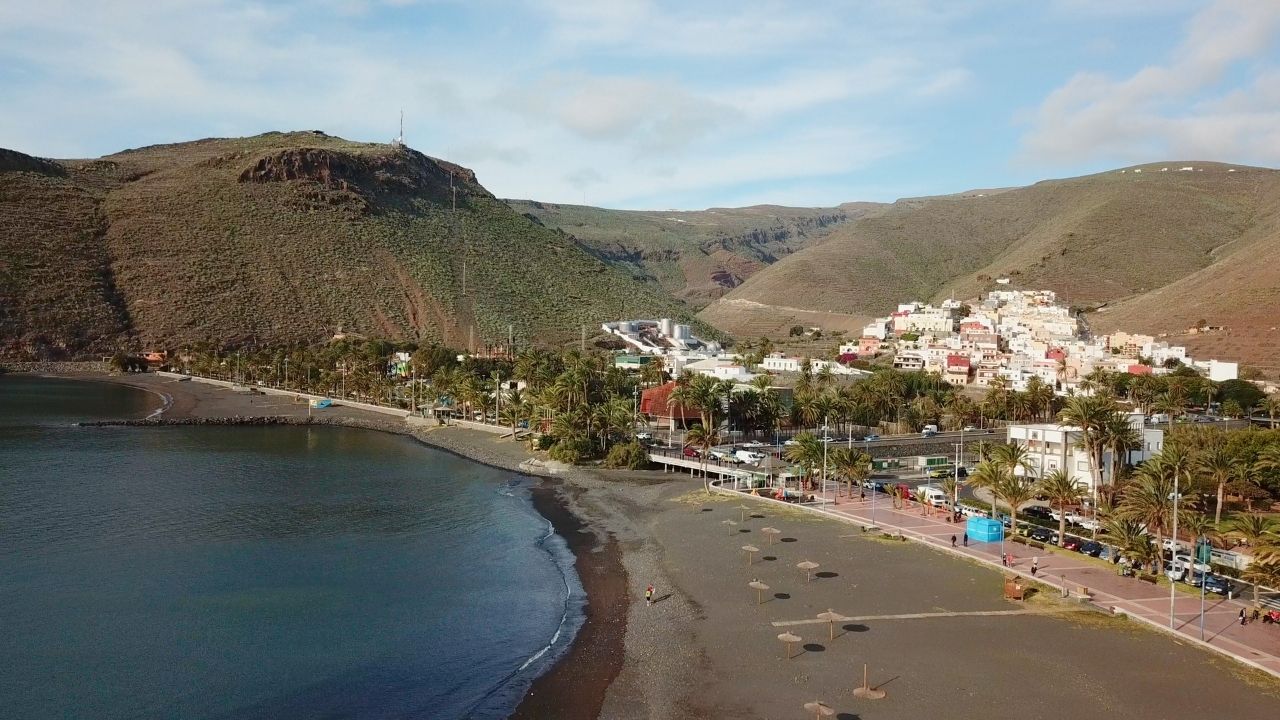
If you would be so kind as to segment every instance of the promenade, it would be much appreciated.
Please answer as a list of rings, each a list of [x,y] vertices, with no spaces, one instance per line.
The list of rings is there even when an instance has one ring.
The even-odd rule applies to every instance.
[[[1204,600],[1204,638],[1201,642],[1201,595],[1188,585],[1175,591],[1174,622],[1170,629],[1170,598],[1168,585],[1157,586],[1138,579],[1120,576],[1112,565],[1069,550],[1047,547],[1042,550],[1007,541],[992,543],[970,542],[967,548],[962,544],[965,522],[951,523],[935,515],[926,514],[918,503],[911,502],[896,510],[887,496],[870,492],[865,499],[838,496],[830,486],[827,492],[812,492],[819,503],[799,507],[859,525],[878,527],[882,533],[902,536],[975,561],[1001,567],[1001,551],[1015,555],[1011,566],[1001,569],[1078,597],[1084,587],[1093,604],[1105,610],[1112,610],[1178,636],[1179,640],[1201,644],[1280,678],[1280,626],[1252,622],[1241,628],[1237,617],[1241,609],[1251,610],[1251,596],[1231,600],[1209,593]],[[774,504],[780,501],[746,495],[723,486],[715,490]],[[1039,559],[1037,576],[1032,576],[1030,570],[1034,557]],[[953,534],[957,539],[955,549],[950,545]]]

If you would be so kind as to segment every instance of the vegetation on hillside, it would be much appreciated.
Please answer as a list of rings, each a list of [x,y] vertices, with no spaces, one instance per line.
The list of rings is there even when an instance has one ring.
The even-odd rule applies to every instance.
[[[351,142],[319,133],[271,133],[249,138],[207,140],[137,149],[90,161],[43,161],[9,152],[0,161],[0,244],[0,352],[40,357],[108,354],[116,350],[215,343],[233,347],[316,342],[340,333],[483,348],[509,338],[553,344],[577,338],[581,326],[632,315],[682,317],[682,305],[587,253],[571,239],[522,216],[488,193],[468,170],[400,146]]]

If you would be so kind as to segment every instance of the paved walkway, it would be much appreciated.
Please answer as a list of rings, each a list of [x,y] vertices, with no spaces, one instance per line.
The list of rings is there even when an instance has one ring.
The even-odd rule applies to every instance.
[[[1230,600],[1210,593],[1204,600],[1204,638],[1201,642],[1201,596],[1179,591],[1175,593],[1174,627],[1170,629],[1170,602],[1168,586],[1158,587],[1138,579],[1121,577],[1111,566],[1091,562],[1083,555],[1059,548],[1040,551],[1017,543],[970,543],[968,547],[951,548],[951,536],[957,536],[957,546],[964,532],[964,523],[949,523],[939,517],[923,514],[920,504],[912,503],[901,509],[893,509],[891,500],[883,494],[868,495],[866,499],[833,497],[834,487],[827,493],[813,493],[825,505],[806,509],[862,525],[875,525],[888,534],[898,533],[953,553],[999,567],[1001,551],[1014,554],[1013,565],[1002,570],[1057,587],[1075,597],[1086,587],[1094,605],[1118,612],[1230,656],[1280,677],[1280,626],[1253,623],[1241,628],[1237,617],[1241,608],[1252,609],[1246,600]],[[1029,571],[1034,556],[1039,558],[1038,574],[1033,577]]]

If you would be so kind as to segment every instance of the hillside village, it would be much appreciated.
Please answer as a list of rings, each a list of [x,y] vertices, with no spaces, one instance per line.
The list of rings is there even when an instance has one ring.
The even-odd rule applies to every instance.
[[[1054,291],[997,289],[971,304],[951,299],[936,305],[918,302],[902,303],[892,312],[865,325],[859,338],[838,344],[834,358],[809,357],[778,351],[757,355],[723,349],[718,343],[695,337],[688,325],[673,324],[670,319],[621,321],[602,324],[603,331],[621,339],[633,354],[618,357],[619,366],[637,366],[661,355],[666,371],[676,375],[686,371],[747,384],[761,374],[782,375],[799,372],[807,365],[811,371],[854,377],[868,375],[871,364],[890,364],[896,369],[936,373],[955,386],[985,388],[999,382],[1011,390],[1024,391],[1034,377],[1060,395],[1090,393],[1090,378],[1101,372],[1162,376],[1185,365],[1216,382],[1238,379],[1238,363],[1190,357],[1185,347],[1170,344],[1155,337],[1124,332],[1093,336],[1072,309],[1059,303]]]

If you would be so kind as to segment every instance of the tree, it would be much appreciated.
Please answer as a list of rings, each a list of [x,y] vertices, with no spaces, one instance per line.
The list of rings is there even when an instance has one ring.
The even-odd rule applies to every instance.
[[[1226,485],[1232,481],[1239,469],[1240,460],[1229,448],[1225,442],[1219,439],[1200,454],[1196,461],[1196,467],[1216,488],[1216,498],[1214,518],[1215,527],[1220,525],[1224,492]]]
[[[1110,542],[1116,546],[1125,557],[1135,564],[1148,561],[1154,553],[1145,527],[1138,521],[1122,516],[1118,516],[1107,519],[1105,526]]]
[[[1060,421],[1063,425],[1079,427],[1081,435],[1079,445],[1086,451],[1093,488],[1098,488],[1101,484],[1101,470],[1102,450],[1105,442],[1104,427],[1108,418],[1114,413],[1114,403],[1110,399],[1096,396],[1075,396],[1068,399],[1060,414]]]
[[[847,447],[831,450],[828,460],[836,476],[848,484],[848,494],[851,498],[853,494],[853,487],[862,483],[870,476],[872,469],[872,457],[861,450]]]
[[[1161,541],[1172,525],[1173,513],[1174,475],[1167,464],[1159,462],[1159,456],[1143,465],[1134,481],[1125,487],[1119,509],[1119,516],[1141,523],[1156,539],[1156,548],[1162,547]]]
[[[1086,492],[1079,482],[1066,471],[1062,469],[1055,469],[1042,478],[1037,485],[1037,493],[1048,497],[1051,506],[1056,506],[1059,512],[1059,530],[1058,535],[1060,546],[1065,540],[1066,508],[1075,507],[1084,499]]]
[[[1025,475],[1015,475],[1008,472],[992,489],[993,496],[1009,507],[1011,518],[1010,527],[1015,533],[1017,529],[1017,513],[1021,506],[1035,497],[1036,491],[1036,483],[1034,479]]]
[[[1005,474],[1004,468],[996,461],[988,459],[978,463],[969,477],[969,485],[975,488],[985,489],[992,492],[992,517],[996,515],[994,488],[1002,482]]]
[[[1275,392],[1268,395],[1262,400],[1261,405],[1262,410],[1266,413],[1269,419],[1269,427],[1273,430],[1277,428],[1277,418],[1280,417],[1280,392]]]
[[[811,481],[814,469],[821,465],[825,446],[816,436],[807,432],[800,432],[794,439],[794,443],[786,448],[785,455],[787,460],[798,465],[803,468],[806,481]]]
[[[694,425],[687,433],[685,439],[685,446],[697,448],[700,455],[704,488],[707,494],[711,494],[707,471],[707,461],[711,448],[719,444],[720,440],[713,430],[709,430],[703,425]]]

